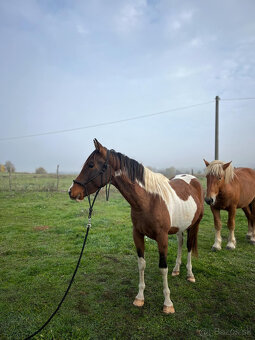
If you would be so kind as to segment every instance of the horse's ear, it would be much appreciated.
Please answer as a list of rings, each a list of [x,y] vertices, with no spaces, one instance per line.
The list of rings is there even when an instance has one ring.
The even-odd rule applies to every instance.
[[[98,141],[95,137],[95,139],[93,141],[96,149],[99,151],[100,151],[100,149],[102,146]]]
[[[223,166],[223,169],[224,171],[228,168],[232,161],[231,161],[227,163],[226,162]]]
[[[210,163],[204,159],[203,159],[206,166],[207,167],[208,167]]]
[[[99,143],[97,139],[94,139],[94,143],[96,150],[98,150],[103,157],[106,158],[107,153],[107,149]]]

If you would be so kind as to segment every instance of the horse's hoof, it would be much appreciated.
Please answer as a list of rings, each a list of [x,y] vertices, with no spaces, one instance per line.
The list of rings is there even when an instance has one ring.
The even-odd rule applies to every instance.
[[[221,247],[218,247],[212,246],[212,249],[210,249],[214,252],[220,251],[221,249]]]
[[[229,250],[234,250],[235,249],[235,245],[233,244],[227,244],[226,249]]]
[[[194,283],[196,281],[194,276],[189,276],[191,277],[187,277],[187,280],[190,282]]]
[[[249,240],[250,244],[255,245],[255,240],[253,239],[251,239]]]
[[[250,240],[252,235],[250,234],[246,234],[246,239]]]
[[[163,308],[163,312],[166,314],[174,314],[175,313],[175,309],[174,308],[172,304],[172,306],[168,306],[164,305]]]
[[[177,276],[181,273],[178,271],[173,271],[172,274],[173,278],[175,276]]]
[[[144,304],[144,300],[138,299],[136,297],[133,303],[133,305],[137,306],[138,307],[142,307]]]

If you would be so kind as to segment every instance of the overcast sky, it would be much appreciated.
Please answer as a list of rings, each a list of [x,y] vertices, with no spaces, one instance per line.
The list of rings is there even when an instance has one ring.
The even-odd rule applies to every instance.
[[[82,127],[135,117],[207,102],[211,103],[141,119],[51,135],[0,141],[0,164],[10,159],[19,171],[33,171],[40,166],[53,173],[59,163],[60,170],[78,173],[86,158],[94,149],[93,140],[94,136],[104,145],[148,165],[159,168],[174,166],[183,169],[203,169],[203,157],[210,161],[214,159],[214,128],[215,96],[219,95],[221,99],[255,98],[255,0],[191,0],[187,1],[161,0],[58,0],[0,0],[0,113],[1,117],[0,138],[14,137]],[[222,101],[220,103],[220,159],[233,162],[235,166],[255,167],[255,100]]]

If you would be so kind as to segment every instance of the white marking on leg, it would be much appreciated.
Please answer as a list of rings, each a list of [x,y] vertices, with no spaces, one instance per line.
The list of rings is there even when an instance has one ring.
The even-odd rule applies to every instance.
[[[221,250],[221,242],[222,244],[221,231],[219,230],[215,230],[215,244],[214,242],[213,248],[218,249],[216,250]]]
[[[195,282],[195,278],[193,273],[192,270],[191,254],[191,250],[189,253],[188,251],[187,262],[187,267],[186,265],[187,271],[187,277],[189,281],[194,282]]]
[[[136,297],[136,299],[140,300],[144,300],[144,294],[145,284],[144,277],[144,273],[146,266],[146,262],[143,257],[138,257],[138,261],[139,275],[139,291]]]
[[[182,260],[182,253],[183,237],[183,233],[177,233],[178,243],[178,251],[176,260],[176,264],[173,270],[172,275],[173,276],[179,275],[181,262]]]
[[[173,306],[173,303],[170,298],[170,290],[168,284],[168,268],[160,268],[161,274],[162,274],[163,282],[163,293],[165,298],[164,302],[164,306]]]
[[[234,230],[230,230],[229,232],[229,236],[227,246],[228,249],[235,249],[236,245],[236,240],[234,234]]]

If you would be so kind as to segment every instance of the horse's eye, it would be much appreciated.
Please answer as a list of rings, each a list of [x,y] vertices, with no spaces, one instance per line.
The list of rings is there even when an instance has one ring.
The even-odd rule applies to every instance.
[[[88,168],[93,168],[94,166],[95,165],[91,162],[91,164],[90,162],[88,166],[90,167]]]
[[[219,182],[221,179],[221,177],[218,177]]]

